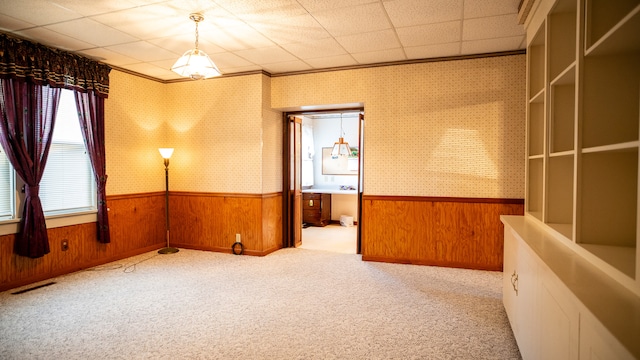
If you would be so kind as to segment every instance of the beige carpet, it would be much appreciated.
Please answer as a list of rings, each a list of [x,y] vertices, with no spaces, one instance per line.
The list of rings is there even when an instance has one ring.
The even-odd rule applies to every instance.
[[[316,227],[312,226],[307,228],[302,228],[302,243],[301,248],[305,249],[327,251],[348,254],[356,254],[357,238],[357,226],[348,227],[335,224],[331,224],[324,227]]]
[[[187,250],[171,255],[149,253],[87,271],[83,271],[54,279],[56,284],[17,295],[11,294],[19,289],[0,293],[0,359],[519,359],[519,354],[501,302],[501,273],[419,266],[362,262],[360,256],[302,249],[284,249],[265,257],[255,257]]]

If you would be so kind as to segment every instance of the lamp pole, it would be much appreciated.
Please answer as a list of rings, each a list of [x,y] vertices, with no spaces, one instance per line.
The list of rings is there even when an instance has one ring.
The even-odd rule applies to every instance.
[[[175,253],[179,251],[179,249],[174,247],[170,247],[170,231],[169,208],[169,191],[168,193],[169,179],[168,172],[169,160],[173,152],[174,148],[159,148],[159,151],[164,160],[165,170],[165,213],[166,235],[166,247],[159,250],[158,253],[161,254],[170,254]]]

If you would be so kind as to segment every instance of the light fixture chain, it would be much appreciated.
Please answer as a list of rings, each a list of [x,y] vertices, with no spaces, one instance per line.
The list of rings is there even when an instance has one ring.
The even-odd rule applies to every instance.
[[[198,25],[199,21],[195,21],[196,28],[195,31],[195,49],[198,50],[199,40],[199,36]]]

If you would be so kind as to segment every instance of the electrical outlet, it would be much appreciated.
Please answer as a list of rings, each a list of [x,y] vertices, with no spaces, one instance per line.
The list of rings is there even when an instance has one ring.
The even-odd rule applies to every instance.
[[[64,239],[66,240],[62,240],[61,245],[62,252],[63,251],[67,251],[69,248],[68,240]]]
[[[241,243],[241,236],[238,232],[236,235],[236,242]]]

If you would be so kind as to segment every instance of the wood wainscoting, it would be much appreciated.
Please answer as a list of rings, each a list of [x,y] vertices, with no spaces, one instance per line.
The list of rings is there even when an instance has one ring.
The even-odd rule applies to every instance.
[[[6,290],[44,280],[61,275],[125,258],[163,247],[165,239],[164,192],[120,195],[106,197],[109,211],[111,242],[107,244],[98,243],[96,239],[96,222],[48,229],[50,253],[40,258],[34,259],[14,254],[15,234],[0,236],[0,291]],[[67,251],[62,251],[60,242],[64,239],[68,240],[69,247]]]
[[[363,260],[453,267],[502,271],[503,265],[503,225],[499,219],[499,215],[524,215],[524,199],[496,199],[378,196],[363,195],[362,207],[362,256]]]
[[[170,192],[170,218],[171,224],[170,239],[172,246],[186,248],[231,253],[232,247],[236,240],[236,234],[240,234],[245,254],[262,256],[282,248],[282,193],[260,194],[203,193],[181,192]]]

